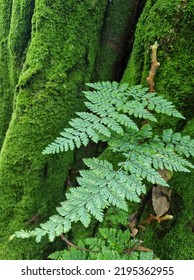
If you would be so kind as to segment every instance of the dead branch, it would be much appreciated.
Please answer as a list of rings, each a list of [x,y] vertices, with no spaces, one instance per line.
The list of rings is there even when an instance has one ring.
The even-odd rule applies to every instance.
[[[152,52],[152,60],[151,69],[149,75],[146,80],[149,84],[149,92],[153,92],[155,91],[154,86],[155,86],[154,82],[154,78],[156,73],[157,68],[161,65],[160,64],[157,60],[157,49],[159,45],[158,45],[157,41],[151,46]]]

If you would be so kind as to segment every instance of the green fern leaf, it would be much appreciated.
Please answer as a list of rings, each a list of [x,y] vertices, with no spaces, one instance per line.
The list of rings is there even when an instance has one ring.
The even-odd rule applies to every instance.
[[[123,106],[117,109],[120,111],[121,111],[130,115],[134,115],[135,117],[142,118],[152,121],[157,122],[157,120],[154,116],[154,115],[149,112],[145,107],[144,104],[143,104],[136,100],[123,104]]]
[[[119,164],[122,165],[123,165],[124,169],[129,172],[130,170],[131,174],[133,174],[142,178],[146,178],[148,182],[150,182],[153,184],[157,184],[168,187],[169,186],[166,182],[160,175],[151,165],[151,161],[146,158],[147,157],[143,158],[142,156],[133,155],[129,158],[129,155],[127,154],[123,154],[129,159]]]
[[[185,119],[182,114],[178,112],[175,108],[175,107],[172,102],[171,102],[167,100],[161,96],[156,96],[157,93],[156,92],[154,93],[149,93],[144,97],[143,98],[144,104],[147,105],[147,108],[152,111],[153,110],[158,113],[167,114],[165,115],[173,116],[179,118]]]
[[[140,195],[146,192],[145,185],[141,182],[145,179],[150,183],[164,186],[168,186],[167,182],[160,176],[158,169],[164,170],[190,172],[189,169],[194,167],[186,158],[194,155],[194,141],[188,136],[183,136],[179,133],[175,133],[170,129],[163,132],[162,136],[154,135],[150,124],[143,124],[139,129],[138,124],[142,124],[142,119],[150,121],[157,122],[154,112],[176,117],[180,118],[184,118],[175,108],[172,102],[168,101],[161,96],[157,96],[155,92],[148,92],[148,88],[144,88],[140,85],[136,86],[130,86],[127,84],[120,84],[116,82],[100,82],[87,84],[92,90],[83,92],[87,100],[85,103],[88,112],[78,112],[76,117],[69,121],[69,128],[65,128],[60,134],[60,136],[43,151],[43,154],[55,153],[72,150],[81,147],[81,145],[87,146],[90,140],[96,143],[103,141],[107,142],[110,149],[115,152],[121,155],[122,159],[115,171],[113,165],[105,160],[100,160],[95,158],[83,160],[88,169],[80,171],[80,175],[77,179],[79,186],[70,189],[66,194],[67,200],[61,203],[61,206],[57,208],[57,215],[51,216],[49,220],[33,230],[29,232],[25,231],[16,232],[13,236],[24,238],[35,237],[38,243],[46,234],[52,242],[55,237],[70,230],[73,222],[81,221],[84,226],[88,227],[93,217],[100,222],[103,222],[104,210],[110,206],[113,206],[118,209],[128,212],[128,206],[127,201],[140,202]],[[85,255],[85,257],[101,259],[111,258],[118,259],[138,259],[139,253],[135,252],[127,256],[122,253],[127,245],[124,241],[128,240],[128,232],[122,232],[115,229],[105,229],[101,231],[103,241],[94,240],[94,246],[102,245],[99,253]],[[64,257],[69,258],[82,257],[82,255],[78,256],[76,250],[72,250],[68,253],[64,253]],[[147,257],[142,254],[142,258]]]
[[[164,130],[163,133],[162,138],[163,142],[167,144],[179,154],[187,157],[194,156],[194,139],[191,139],[190,136],[186,135],[187,136],[182,136],[181,133],[173,133],[172,129],[166,129],[168,130]]]
[[[108,82],[102,82],[90,83],[86,83],[86,85],[92,88],[97,90],[101,90],[105,88],[117,89],[119,85],[118,83],[114,81],[115,82],[110,83],[112,82],[106,81]]]
[[[89,248],[92,250],[98,250],[102,248],[104,245],[105,247],[105,240],[104,240],[100,238],[95,237],[91,238],[86,238],[84,241],[86,245],[89,245]]]
[[[78,213],[79,218],[82,223],[85,227],[88,227],[90,223],[91,219],[91,216],[88,212],[86,208],[82,207],[80,207],[80,208],[77,213]]]
[[[76,222],[80,220],[86,228],[88,226],[91,220],[91,215],[101,222],[103,219],[103,210],[111,205],[115,206],[126,211],[128,209],[126,201],[126,197],[138,202],[140,194],[145,191],[145,187],[141,182],[140,178],[133,175],[129,176],[120,170],[119,171],[115,171],[109,162],[94,158],[92,159],[84,159],[84,163],[91,169],[81,171],[78,180],[80,187],[70,189],[69,193],[66,193],[67,201],[63,202],[60,207],[56,208],[59,215],[52,216],[45,224],[41,224],[39,228],[31,232],[31,236],[36,236],[38,242],[47,233],[50,241],[53,241],[55,237],[70,230],[72,222]],[[16,236],[20,236],[17,233]]]
[[[153,252],[140,252],[140,254],[139,259],[142,260],[153,260],[154,259],[154,255]]]

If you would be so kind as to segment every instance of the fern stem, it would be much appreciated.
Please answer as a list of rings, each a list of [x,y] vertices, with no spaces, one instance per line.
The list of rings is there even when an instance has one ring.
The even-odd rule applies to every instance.
[[[75,249],[84,251],[89,252],[94,252],[95,253],[100,251],[98,250],[91,250],[83,247],[83,248],[77,246],[71,242],[67,239],[65,237],[62,233],[60,236],[63,241],[66,242],[67,246],[70,247],[77,248]]]

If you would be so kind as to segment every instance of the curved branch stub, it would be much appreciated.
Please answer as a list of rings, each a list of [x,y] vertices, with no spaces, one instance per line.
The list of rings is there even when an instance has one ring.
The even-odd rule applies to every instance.
[[[149,92],[153,92],[155,91],[154,86],[155,86],[154,82],[154,78],[156,73],[156,69],[160,66],[160,64],[157,60],[157,49],[159,45],[158,45],[157,41],[151,46],[152,52],[152,60],[151,69],[149,75],[146,80],[149,84]]]

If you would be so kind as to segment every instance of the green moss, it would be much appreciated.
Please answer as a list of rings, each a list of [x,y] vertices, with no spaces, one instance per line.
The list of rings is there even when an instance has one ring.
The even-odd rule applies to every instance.
[[[172,227],[168,233],[164,236],[162,244],[165,246],[159,246],[159,249],[163,258],[178,259],[194,259],[194,250],[193,252],[194,236],[193,230],[194,222],[194,190],[193,186],[194,178],[194,172],[190,172],[192,173],[186,175],[181,173],[175,176],[172,184],[174,195],[172,198],[172,203],[171,210],[174,216],[174,221]],[[194,119],[192,119],[187,125],[183,132],[190,135],[194,138]]]
[[[119,80],[122,73],[126,58],[129,46],[128,43],[132,38],[133,32],[133,28],[136,20],[138,8],[138,1],[130,0],[132,1],[124,0],[108,2],[107,11],[102,33],[100,46],[97,58],[94,76],[94,80]]]
[[[122,81],[132,84],[136,84],[140,83],[146,86],[146,78],[149,74],[150,66],[151,62],[150,57],[151,52],[150,47],[157,40],[159,44],[158,53],[158,60],[161,65],[158,69],[155,78],[157,92],[162,95],[171,100],[187,119],[184,122],[167,117],[159,117],[160,128],[164,128],[171,127],[175,130],[182,130],[188,120],[191,120],[188,124],[183,132],[193,135],[194,128],[193,123],[194,102],[193,86],[194,80],[193,76],[194,66],[193,62],[194,58],[193,53],[194,53],[192,20],[194,11],[194,1],[189,2],[180,0],[172,1],[166,1],[162,0],[150,1],[148,0],[138,23],[135,36],[135,40],[131,56]],[[176,174],[170,184],[173,189],[172,201],[170,210],[175,219],[164,222],[159,225],[155,223],[151,225],[147,226],[143,239],[147,247],[153,248],[155,253],[159,258],[166,259],[193,259],[193,246],[194,238],[192,230],[193,226],[194,210],[193,211],[194,195],[193,182],[194,171],[189,174]],[[154,211],[149,206],[145,211]]]
[[[9,29],[11,17],[11,9],[12,5],[10,0],[9,3],[3,3],[6,1],[1,0],[0,3],[0,11],[1,9],[0,18],[0,150],[7,129],[10,118],[10,117],[12,110],[12,102],[13,94],[12,89],[9,78],[9,70],[8,47],[8,41]]]
[[[0,148],[1,146],[11,117],[13,106],[13,102],[14,88],[20,73],[24,56],[31,34],[31,19],[33,11],[34,4],[34,0],[25,0],[18,2],[14,1],[12,6],[12,2],[7,3],[7,1],[1,0],[0,3],[1,12],[0,19],[0,54],[1,52],[0,61],[0,117]]]
[[[160,0],[156,1],[147,1],[147,2],[139,21],[137,27],[133,49],[125,74],[123,78],[123,82],[128,82],[131,84],[141,83],[146,85],[146,77],[148,76],[150,68],[150,56],[151,52],[150,47],[157,40],[159,44],[158,55],[158,60],[161,65],[158,69],[155,79],[156,83],[156,90],[161,94],[171,99],[187,118],[188,119],[192,118],[193,106],[193,91],[192,86],[194,81],[192,73],[193,71],[193,48],[192,37],[193,31],[191,22],[191,18],[193,14],[194,3],[191,1],[187,5],[185,1],[178,0],[174,1],[167,1]]]
[[[92,73],[98,45],[98,41],[106,6],[106,0],[99,1],[95,4],[88,1],[65,1],[38,0],[33,8],[33,2],[27,1],[26,7],[23,2],[14,4],[12,12],[12,31],[9,37],[10,52],[7,57],[12,60],[14,69],[16,62],[13,58],[20,57],[19,51],[21,46],[19,40],[24,28],[22,19],[26,16],[32,14],[32,25],[27,29],[32,31],[28,39],[30,39],[22,63],[22,70],[16,83],[14,108],[0,156],[0,222],[1,226],[0,233],[0,259],[39,259],[44,258],[49,246],[47,240],[37,245],[34,240],[30,241],[17,240],[9,241],[9,236],[17,230],[27,228],[29,229],[48,219],[56,207],[64,198],[66,188],[65,183],[69,167],[73,161],[73,153],[69,153],[51,156],[42,156],[42,150],[58,136],[60,131],[67,125],[69,119],[73,116],[74,112],[83,106],[81,91],[84,87],[84,83],[90,80]],[[15,23],[19,23],[18,12],[20,12],[22,26],[20,31],[15,27]],[[2,92],[6,95],[6,88],[2,85]],[[7,69],[12,64],[7,63]],[[31,12],[27,11],[30,6]]]
[[[154,252],[159,258],[164,259],[188,259],[192,260],[194,257],[193,247],[194,239],[193,229],[194,221],[194,211],[193,207],[194,203],[194,191],[193,186],[194,176],[193,172],[187,175],[179,173],[174,176],[174,178],[170,184],[173,190],[172,193],[172,198],[169,213],[174,216],[172,221],[161,222],[161,225],[154,222],[150,225],[147,225],[144,234],[143,239],[146,245],[154,250]],[[154,211],[150,209],[146,209],[147,213],[151,213],[147,211]]]

